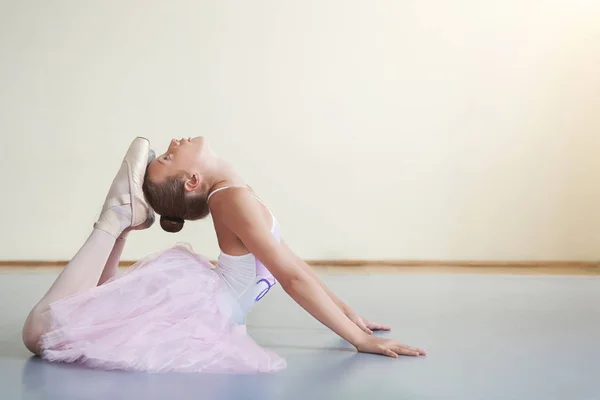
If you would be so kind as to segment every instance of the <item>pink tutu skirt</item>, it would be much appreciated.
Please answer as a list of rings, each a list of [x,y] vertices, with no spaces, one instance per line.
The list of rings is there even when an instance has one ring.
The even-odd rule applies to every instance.
[[[275,372],[286,368],[286,362],[275,353],[258,345],[247,333],[245,325],[237,325],[231,318],[238,303],[222,287],[220,278],[208,261],[182,245],[145,258],[129,268],[124,275],[71,297],[53,303],[48,312],[52,327],[41,339],[41,357],[52,362],[77,362],[93,368],[159,372],[175,371],[180,372],[242,373]]]

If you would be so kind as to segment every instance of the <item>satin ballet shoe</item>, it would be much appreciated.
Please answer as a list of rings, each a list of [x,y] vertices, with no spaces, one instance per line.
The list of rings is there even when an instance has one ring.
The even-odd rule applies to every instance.
[[[147,203],[142,191],[141,198],[147,209],[147,217],[146,221],[139,225],[130,227],[129,230],[143,230],[148,228],[152,226],[155,221],[155,214],[151,207]],[[150,148],[146,166],[146,169],[149,165],[156,157],[154,150]],[[141,176],[141,180],[139,186],[140,190],[141,190],[145,173],[145,169]]]
[[[117,238],[125,230],[136,230],[145,229],[151,226],[155,219],[154,213],[146,201],[142,190],[142,186],[147,166],[152,161],[154,153],[150,148],[150,144],[147,138],[137,137],[131,144],[123,159],[121,167],[113,181],[105,200],[99,220],[94,224],[94,228],[102,230]]]

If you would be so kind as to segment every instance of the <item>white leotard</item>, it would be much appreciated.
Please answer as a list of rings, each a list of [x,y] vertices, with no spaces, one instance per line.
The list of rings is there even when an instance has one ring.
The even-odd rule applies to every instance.
[[[265,296],[272,286],[276,284],[276,280],[260,260],[250,253],[239,256],[228,255],[222,251],[218,258],[218,263],[215,269],[220,276],[230,294],[234,297],[237,302],[239,309],[235,311],[232,317],[237,323],[244,323],[244,316],[251,307]],[[273,214],[265,204],[259,198],[252,194],[254,198],[265,206],[271,215],[272,219],[271,233],[278,242],[280,239],[279,226],[277,221]],[[217,189],[209,194],[207,201],[218,191],[240,186],[229,186]]]

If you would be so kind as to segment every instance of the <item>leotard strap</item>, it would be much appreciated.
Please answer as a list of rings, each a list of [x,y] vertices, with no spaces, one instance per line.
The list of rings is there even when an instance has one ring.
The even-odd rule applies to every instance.
[[[213,195],[218,192],[227,189],[237,187],[243,187],[241,186],[226,186],[224,187],[223,187],[216,189],[210,193],[209,194],[207,198],[207,202],[209,201],[212,196]]]
[[[226,189],[235,188],[241,188],[252,189],[248,186],[227,186],[216,189],[210,193],[209,194],[207,198],[207,204],[209,200],[210,200],[211,196],[218,192]],[[254,193],[250,192],[251,196],[261,203],[269,212],[270,213],[273,220],[273,227],[274,225],[276,220],[274,215],[266,204],[257,196]]]

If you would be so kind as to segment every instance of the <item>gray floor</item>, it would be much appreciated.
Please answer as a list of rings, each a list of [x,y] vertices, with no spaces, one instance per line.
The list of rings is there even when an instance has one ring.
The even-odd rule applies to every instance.
[[[56,276],[55,272],[31,273],[0,273],[0,399],[286,399],[540,399],[583,400],[600,399],[600,277],[453,275],[387,275],[381,274],[323,275],[324,281],[367,318],[392,325],[393,333],[388,335],[406,343],[426,348],[430,353],[428,357],[395,359],[354,353],[349,346],[314,321],[279,289],[270,294],[249,316],[250,331],[259,343],[276,349],[288,362],[288,369],[276,375],[251,375],[153,374],[95,371],[71,365],[53,365],[29,356],[20,341],[20,327],[27,312]]]

